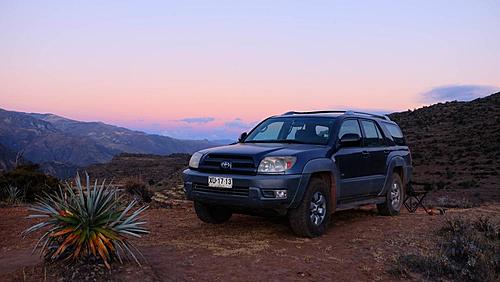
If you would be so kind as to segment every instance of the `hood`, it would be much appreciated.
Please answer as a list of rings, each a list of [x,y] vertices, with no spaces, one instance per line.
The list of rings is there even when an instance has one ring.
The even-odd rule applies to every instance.
[[[223,146],[211,148],[200,151],[202,154],[212,153],[234,155],[244,155],[253,157],[256,161],[261,159],[266,156],[295,156],[299,158],[302,155],[306,154],[308,159],[325,157],[326,153],[328,150],[328,146],[324,145],[304,144],[292,144],[270,143],[238,143],[231,145]]]

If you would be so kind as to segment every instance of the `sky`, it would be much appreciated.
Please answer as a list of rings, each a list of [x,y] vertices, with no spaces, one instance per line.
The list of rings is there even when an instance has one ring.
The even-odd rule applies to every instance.
[[[265,117],[293,110],[358,109],[380,112],[402,111],[442,101],[469,100],[500,91],[500,1],[278,1],[14,1],[0,0],[0,108],[19,111],[51,113],[83,121],[100,121],[143,131],[187,139],[233,139]]]

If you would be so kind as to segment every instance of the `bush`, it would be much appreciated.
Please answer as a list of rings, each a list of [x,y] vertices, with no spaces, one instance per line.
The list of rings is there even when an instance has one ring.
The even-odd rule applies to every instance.
[[[23,198],[24,198],[22,192],[17,187],[13,186],[8,186],[5,190],[7,194],[6,201],[6,202],[10,204],[14,204],[22,202]]]
[[[459,217],[446,220],[446,224],[440,231],[441,239],[439,252],[434,255],[429,256],[417,255],[407,255],[401,256],[398,260],[398,267],[392,270],[399,274],[405,274],[408,270],[423,274],[427,277],[435,279],[438,278],[471,281],[499,281],[500,277],[500,230],[493,224],[489,218],[483,217],[478,218],[472,221]]]
[[[25,201],[32,202],[36,199],[37,195],[43,195],[44,192],[49,192],[55,190],[60,184],[57,178],[47,175],[39,171],[39,165],[22,165],[9,172],[3,174],[0,178],[0,187],[5,190],[9,186],[17,187],[21,192]],[[0,199],[5,200],[8,195],[7,190],[0,194]]]
[[[428,202],[430,202],[436,206],[438,206],[442,208],[452,208],[467,209],[480,206],[479,205],[478,201],[474,201],[468,197],[456,198],[452,198],[448,196],[443,196],[435,199],[431,201]]]
[[[452,271],[442,257],[434,256],[426,256],[413,254],[409,254],[400,256],[397,260],[396,267],[390,270],[390,272],[398,276],[407,278],[408,270],[414,272],[422,274],[425,278],[433,278],[435,280],[439,277],[446,277],[448,273]]]
[[[88,174],[86,180],[86,186],[82,185],[79,175],[75,179],[75,186],[67,183],[56,193],[51,195],[46,193],[44,197],[38,198],[36,205],[29,209],[33,213],[27,218],[41,218],[42,221],[25,230],[22,236],[26,236],[38,230],[45,230],[35,247],[48,260],[59,260],[99,258],[109,269],[111,260],[118,259],[121,263],[123,256],[132,258],[139,264],[136,254],[140,252],[127,240],[131,236],[140,238],[142,234],[150,233],[144,227],[145,222],[140,220],[139,216],[147,207],[143,207],[131,212],[137,201],[130,202],[126,207],[120,206],[116,188],[103,182],[100,186],[96,181],[94,185],[90,184]]]
[[[437,190],[441,190],[445,189],[446,185],[446,183],[442,181],[439,181],[435,183]]]
[[[131,178],[127,179],[124,185],[124,190],[131,195],[133,195],[135,198],[140,200],[146,203],[150,203],[152,199],[153,194],[151,190],[148,188],[144,182],[137,178]]]
[[[478,182],[476,180],[472,179],[473,180],[469,180],[458,182],[457,184],[459,188],[466,189],[472,188],[478,185]]]

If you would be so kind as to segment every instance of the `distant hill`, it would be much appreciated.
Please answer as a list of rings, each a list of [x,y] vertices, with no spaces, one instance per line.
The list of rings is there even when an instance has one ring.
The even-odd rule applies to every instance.
[[[17,154],[11,151],[5,147],[1,144],[0,145],[0,172],[9,170],[13,168],[14,168]]]
[[[222,139],[210,140],[210,142],[220,145],[227,145],[237,142],[237,138],[233,139],[235,140],[231,139]]]
[[[65,176],[72,173],[78,167],[83,167],[91,164],[108,162],[116,155],[123,152],[132,153],[166,155],[174,153],[189,153],[215,145],[205,140],[182,140],[164,136],[148,134],[98,122],[84,122],[68,119],[51,114],[43,114],[16,112],[0,109],[0,143],[10,152],[24,151],[24,157],[28,160],[40,164],[47,171],[60,176]],[[2,158],[2,162],[7,162]]]
[[[390,118],[398,123],[404,132],[411,150],[415,169],[414,179],[418,181],[429,181],[437,183],[448,189],[463,189],[479,187],[489,189],[492,197],[499,199],[500,177],[500,92],[486,97],[467,102],[452,102],[440,103],[415,110],[391,114]]]

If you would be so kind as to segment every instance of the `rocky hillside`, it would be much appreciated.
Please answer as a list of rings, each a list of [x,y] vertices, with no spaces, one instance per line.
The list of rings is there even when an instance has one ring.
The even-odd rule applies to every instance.
[[[91,164],[108,162],[116,155],[124,152],[133,153],[166,155],[174,153],[190,153],[214,145],[208,141],[180,140],[164,136],[148,134],[98,122],[82,122],[68,119],[50,114],[36,114],[8,111],[0,109],[0,142],[8,151],[15,152],[24,151],[24,157],[28,160],[40,164],[47,171],[60,176],[65,176],[72,173],[76,167],[83,167]]]
[[[412,153],[415,170],[415,181],[428,181],[436,183],[442,188],[451,189],[483,188],[490,189],[490,192],[498,191],[500,184],[500,92],[486,97],[467,102],[454,102],[440,103],[415,110],[391,114],[390,117],[400,125],[405,134]],[[491,195],[497,197],[500,193],[496,192]]]
[[[182,192],[182,170],[188,166],[190,154],[174,154],[167,156],[150,155],[140,154],[130,154],[124,153],[114,157],[109,163],[103,164],[97,164],[90,166],[85,169],[91,176],[100,179],[112,180],[116,183],[121,183],[125,181],[129,178],[134,178],[139,180],[158,190],[168,190],[178,192]]]
[[[0,144],[0,172],[12,169],[15,165],[16,159],[16,154]]]

